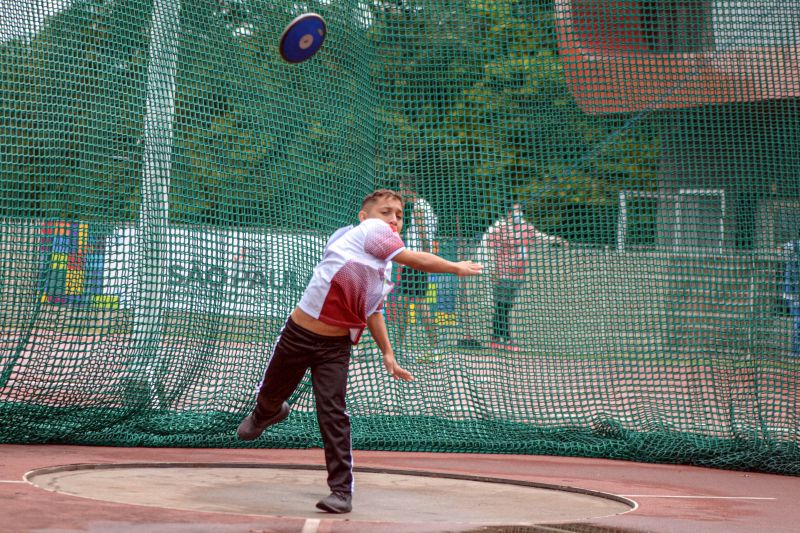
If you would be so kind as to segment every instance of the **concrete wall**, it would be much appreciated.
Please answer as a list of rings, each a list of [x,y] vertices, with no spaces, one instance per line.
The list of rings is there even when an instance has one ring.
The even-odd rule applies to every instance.
[[[790,322],[780,308],[780,274],[783,262],[779,255],[699,255],[647,252],[625,252],[550,248],[544,250],[532,263],[512,316],[512,335],[528,352],[623,355],[628,354],[683,354],[748,356],[787,353],[789,348]],[[492,311],[491,265],[487,254],[482,254],[490,272],[477,280],[462,281],[459,302],[460,334],[485,343],[490,340]]]
[[[625,252],[569,248],[542,248],[531,264],[512,316],[512,334],[527,351],[543,353],[594,354],[718,354],[751,356],[788,354],[791,321],[781,307],[781,274],[784,260],[779,253],[722,255],[677,254],[672,252]],[[41,303],[38,282],[41,221],[7,220],[0,222],[0,330],[4,346],[9,347],[30,328],[71,327],[85,331],[92,328],[123,329],[130,318],[109,310],[73,309],[67,306],[52,307]],[[486,343],[491,337],[492,301],[492,264],[488,252],[482,248],[458,255],[474,257],[487,265],[486,276],[460,280],[457,302],[457,323],[452,334]]]

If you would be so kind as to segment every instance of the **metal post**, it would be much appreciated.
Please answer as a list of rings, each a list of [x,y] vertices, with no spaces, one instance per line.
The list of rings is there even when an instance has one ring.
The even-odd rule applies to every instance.
[[[169,196],[173,141],[173,126],[175,110],[175,81],[180,25],[180,0],[155,0],[152,14],[146,95],[146,109],[144,121],[142,192],[134,257],[138,296],[135,300],[133,337],[135,353],[134,369],[145,374],[150,403],[155,407],[160,407],[159,362],[162,322],[162,309],[165,299],[166,278],[162,253],[168,230]]]

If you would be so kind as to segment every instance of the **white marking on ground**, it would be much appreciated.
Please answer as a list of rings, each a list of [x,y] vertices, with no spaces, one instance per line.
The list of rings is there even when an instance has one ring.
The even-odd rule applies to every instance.
[[[629,494],[619,495],[628,498],[662,498],[685,499],[711,499],[734,500],[775,500],[778,498],[770,497],[761,497],[739,496],[721,496],[699,495],[690,496],[688,495],[659,495],[637,494],[631,495]]]
[[[316,533],[320,525],[320,519],[307,519],[305,522],[301,533]]]

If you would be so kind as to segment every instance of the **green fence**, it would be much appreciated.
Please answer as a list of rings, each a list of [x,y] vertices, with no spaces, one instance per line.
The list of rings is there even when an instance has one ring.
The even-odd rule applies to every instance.
[[[237,441],[234,428],[251,407],[275,335],[300,295],[329,233],[354,221],[361,198],[373,189],[411,184],[437,213],[437,241],[444,256],[481,260],[487,272],[477,279],[433,277],[426,297],[401,324],[394,295],[385,306],[400,361],[418,376],[411,384],[390,381],[370,338],[354,348],[348,397],[356,448],[576,455],[800,474],[800,313],[798,247],[800,232],[800,10],[796,1],[472,0],[262,2],[255,0],[36,0],[0,11],[0,442],[205,447],[307,447],[320,445],[309,381],[295,393],[292,417],[253,444]],[[303,12],[319,12],[328,24],[327,42],[313,58],[299,65],[282,62],[277,50],[284,24]],[[504,226],[507,208],[516,201],[529,226]],[[433,320],[443,358],[432,358],[425,319]]]

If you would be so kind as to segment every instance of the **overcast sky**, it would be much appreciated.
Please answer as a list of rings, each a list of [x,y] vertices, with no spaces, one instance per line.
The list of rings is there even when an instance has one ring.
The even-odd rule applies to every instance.
[[[800,32],[800,12],[797,8],[796,0],[714,0],[712,4],[712,18],[716,42],[718,50],[751,46],[797,45]],[[45,19],[70,5],[72,0],[0,0],[0,41],[33,34],[40,29]],[[368,13],[366,7],[371,1],[360,2],[364,13]]]
[[[68,6],[71,0],[0,0],[0,41],[5,41],[17,37],[30,35],[39,30],[44,20]]]

